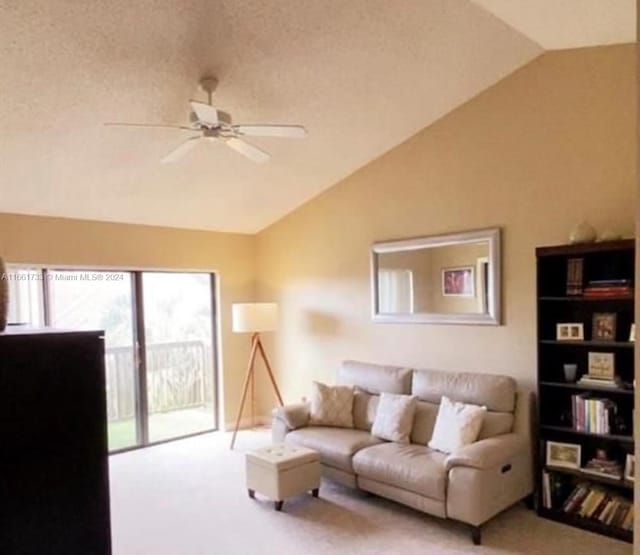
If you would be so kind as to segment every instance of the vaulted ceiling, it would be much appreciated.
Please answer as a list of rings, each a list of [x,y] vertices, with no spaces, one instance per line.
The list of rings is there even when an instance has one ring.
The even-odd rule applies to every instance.
[[[565,48],[634,40],[635,0],[286,0],[114,0],[98,2],[72,2],[65,0],[0,0],[0,211],[250,233],[258,231],[422,129],[550,48]],[[212,102],[239,122],[303,123],[309,131],[306,140],[255,139],[251,142],[273,154],[269,163],[255,164],[220,143],[204,143],[178,162],[160,165],[160,159],[185,138],[185,131],[103,127],[107,121],[186,124],[189,117],[189,98],[205,100],[197,85],[202,75],[215,75],[220,81]]]

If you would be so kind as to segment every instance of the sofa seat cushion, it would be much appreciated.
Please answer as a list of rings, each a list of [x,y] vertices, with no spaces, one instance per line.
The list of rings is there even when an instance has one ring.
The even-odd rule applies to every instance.
[[[421,445],[409,444],[385,443],[358,451],[353,459],[353,467],[357,475],[386,484],[407,490],[440,501],[445,501],[446,477],[446,455]]]
[[[382,443],[382,441],[374,437],[368,432],[362,430],[315,426],[305,427],[289,432],[285,438],[285,443],[292,443],[312,449],[319,452],[321,463],[353,473],[352,456],[361,449]]]

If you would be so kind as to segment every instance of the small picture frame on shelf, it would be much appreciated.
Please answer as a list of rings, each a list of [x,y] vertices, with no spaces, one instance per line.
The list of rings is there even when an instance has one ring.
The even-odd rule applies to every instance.
[[[632,323],[631,325],[629,337],[628,341],[631,342],[635,342],[635,338],[636,332],[635,323]]]
[[[546,466],[555,467],[577,469],[581,468],[581,445],[575,444],[546,441]]]
[[[578,341],[584,339],[584,325],[581,323],[557,323],[556,326],[556,340],[561,341]]]
[[[613,381],[615,372],[615,362],[614,353],[594,352],[588,352],[588,373],[590,377]]]
[[[592,340],[603,341],[615,341],[616,337],[616,324],[617,318],[616,313],[594,313],[592,321]]]
[[[625,480],[635,481],[635,459],[634,455],[627,454],[625,463],[624,476]]]

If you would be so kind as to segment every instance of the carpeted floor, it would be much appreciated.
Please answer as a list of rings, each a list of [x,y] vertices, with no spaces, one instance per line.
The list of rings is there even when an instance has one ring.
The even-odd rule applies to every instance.
[[[305,495],[286,502],[282,513],[275,512],[271,503],[264,499],[249,500],[244,485],[244,451],[270,442],[267,431],[248,431],[240,433],[234,453],[228,450],[229,434],[215,433],[111,457],[112,527],[115,555],[196,555],[347,554],[458,555],[467,554],[490,555],[532,554],[547,555],[630,555],[633,549],[630,545],[541,519],[522,505],[516,506],[489,522],[483,529],[483,546],[473,547],[466,526],[425,515],[389,501],[325,482],[321,486],[320,500]]]

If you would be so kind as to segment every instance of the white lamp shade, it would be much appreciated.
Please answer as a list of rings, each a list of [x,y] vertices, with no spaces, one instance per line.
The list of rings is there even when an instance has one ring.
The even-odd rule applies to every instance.
[[[240,333],[273,331],[277,329],[278,308],[276,303],[238,303],[232,305],[232,326],[233,332]]]

